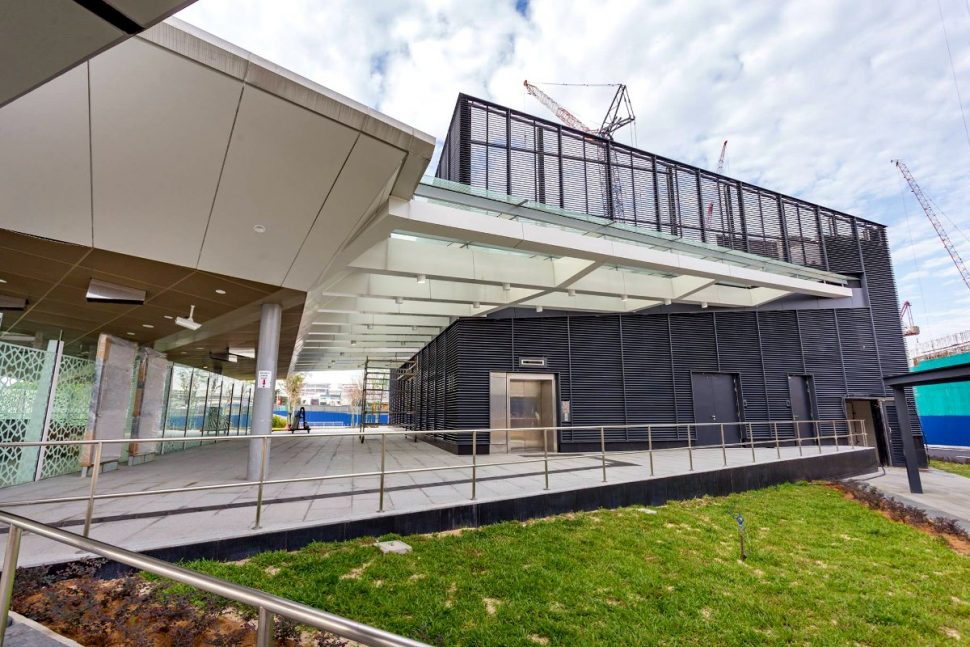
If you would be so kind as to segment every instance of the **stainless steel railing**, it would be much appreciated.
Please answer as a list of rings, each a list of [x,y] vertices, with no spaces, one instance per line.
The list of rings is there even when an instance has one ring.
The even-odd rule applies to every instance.
[[[300,435],[281,434],[211,437],[212,442],[255,442],[260,444],[261,466],[259,480],[143,490],[97,493],[99,469],[93,469],[87,495],[6,501],[0,501],[4,508],[33,505],[86,502],[83,537],[89,537],[96,501],[100,500],[240,488],[256,488],[254,528],[260,528],[263,508],[264,488],[268,486],[372,477],[378,481],[378,512],[384,512],[387,477],[448,470],[469,470],[471,477],[470,500],[477,500],[478,469],[543,463],[544,490],[550,490],[550,464],[560,461],[591,460],[600,463],[603,483],[607,482],[608,457],[649,454],[649,477],[655,477],[655,455],[669,455],[673,452],[687,452],[689,471],[694,471],[695,452],[721,449],[723,467],[727,465],[727,448],[750,448],[752,464],[757,462],[757,447],[776,448],[776,459],[781,460],[781,447],[794,444],[800,456],[804,456],[806,440],[817,447],[821,455],[823,441],[831,440],[836,451],[840,451],[843,441],[848,448],[867,445],[864,421],[855,419],[830,419],[793,421],[753,421],[722,423],[681,423],[490,429],[406,431],[376,430],[328,431],[320,434]],[[264,471],[271,441],[318,439],[323,440],[344,437],[362,437],[380,437],[379,469],[352,473],[322,474],[284,478],[268,478]],[[470,436],[472,441],[471,462],[426,467],[386,469],[387,438],[398,436],[439,436],[443,433]],[[538,431],[543,433],[542,458],[522,458],[508,461],[480,462],[478,450],[480,433]],[[549,431],[593,431],[599,442],[599,451],[549,455]],[[645,430],[647,449],[606,451],[606,430]],[[0,443],[0,447],[28,447],[70,445],[95,445],[93,466],[101,466],[104,445],[130,443],[131,439],[96,440],[85,440]],[[655,430],[688,428],[686,447],[654,448]],[[691,438],[699,428],[718,428],[720,444],[697,445]],[[738,427],[747,430],[747,439],[732,443],[725,441],[725,427]],[[756,441],[754,431],[770,429],[769,438]],[[785,438],[779,434],[779,426],[790,426],[794,435]],[[165,438],[138,440],[139,444],[163,443]],[[810,432],[807,438],[800,433],[806,429]],[[823,427],[831,434],[822,435]],[[509,475],[509,479],[522,475]]]
[[[177,566],[164,561],[72,533],[20,516],[0,511],[0,522],[10,526],[0,581],[0,647],[3,646],[11,602],[22,533],[27,531],[48,539],[202,590],[258,609],[256,647],[269,647],[273,642],[275,616],[281,616],[365,645],[384,647],[428,647],[426,644],[271,594]]]

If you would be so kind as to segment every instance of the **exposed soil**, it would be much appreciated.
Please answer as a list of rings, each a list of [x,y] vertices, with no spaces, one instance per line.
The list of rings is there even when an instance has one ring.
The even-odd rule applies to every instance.
[[[218,597],[210,596],[199,602],[197,594],[193,597],[174,592],[159,582],[149,582],[136,574],[106,581],[93,576],[94,565],[87,570],[78,567],[64,579],[54,579],[42,569],[28,569],[17,576],[13,604],[14,610],[83,645],[97,647],[128,645],[140,647],[252,647],[255,643],[256,629],[255,620]],[[305,631],[286,619],[276,620],[275,644],[287,647],[343,647],[351,644],[332,635],[316,631]]]

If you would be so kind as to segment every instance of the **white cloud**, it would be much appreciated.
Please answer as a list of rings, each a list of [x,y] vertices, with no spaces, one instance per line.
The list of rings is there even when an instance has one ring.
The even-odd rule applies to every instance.
[[[516,12],[514,0],[388,0],[367,2],[291,0],[269,3],[254,0],[200,0],[180,14],[182,18],[288,68],[443,139],[459,91],[545,116],[545,109],[523,91],[522,81],[627,82],[637,117],[637,144],[644,149],[712,168],[722,140],[728,138],[728,174],[888,225],[901,299],[913,300],[915,317],[928,333],[945,334],[970,326],[967,317],[938,317],[967,293],[938,238],[890,160],[904,159],[925,191],[965,231],[970,233],[970,151],[955,93],[936,3],[817,0],[782,2],[662,2],[531,0],[526,17]],[[955,66],[964,96],[970,96],[970,16],[961,0],[942,0]],[[610,97],[609,90],[551,87],[547,90],[587,122],[598,123]],[[945,220],[955,243],[970,260],[970,241]],[[617,138],[630,143],[633,128]]]

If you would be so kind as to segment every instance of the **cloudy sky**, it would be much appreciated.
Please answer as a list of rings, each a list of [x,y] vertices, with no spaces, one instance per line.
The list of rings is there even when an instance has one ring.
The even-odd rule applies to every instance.
[[[522,81],[598,83],[621,82],[628,84],[637,121],[616,139],[656,153],[709,168],[715,167],[721,141],[729,139],[726,174],[889,225],[900,298],[910,300],[924,340],[970,328],[970,292],[890,159],[902,158],[945,215],[943,220],[963,257],[970,263],[970,135],[957,92],[970,101],[970,0],[805,0],[781,1],[461,0],[199,0],[178,17],[261,56],[435,136],[440,146],[459,91],[544,116],[546,110],[523,90]],[[609,89],[548,87],[548,91],[585,121],[599,123],[611,97]]]

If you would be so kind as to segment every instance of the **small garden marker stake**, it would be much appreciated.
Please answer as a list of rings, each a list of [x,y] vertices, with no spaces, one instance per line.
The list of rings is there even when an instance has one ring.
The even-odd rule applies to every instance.
[[[746,560],[747,556],[746,545],[745,546],[746,533],[743,516],[739,513],[735,513],[733,516],[738,525],[738,529],[740,545],[740,556],[742,560]]]

